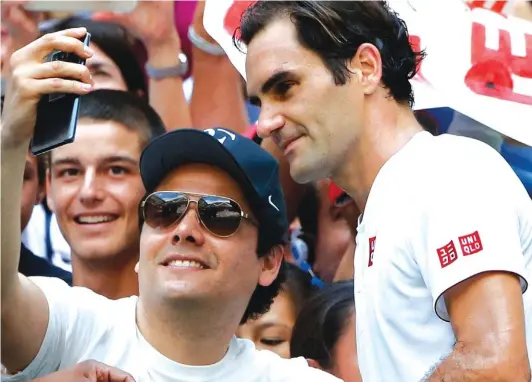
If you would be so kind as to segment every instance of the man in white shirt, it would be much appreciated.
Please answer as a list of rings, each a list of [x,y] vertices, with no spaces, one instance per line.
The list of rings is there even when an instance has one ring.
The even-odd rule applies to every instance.
[[[358,230],[355,263],[358,356],[362,376],[365,381],[499,381],[530,381],[530,360],[532,341],[532,324],[532,299],[530,290],[525,293],[532,266],[532,206],[524,188],[501,156],[485,144],[463,137],[434,137],[422,129],[411,109],[414,100],[410,82],[423,55],[411,47],[405,23],[381,1],[274,2],[258,1],[243,14],[238,36],[248,46],[246,67],[248,94],[262,108],[257,130],[261,136],[273,138],[288,160],[292,177],[302,183],[329,177],[352,197],[363,214]]]
[[[140,241],[139,296],[112,301],[85,288],[69,288],[62,280],[43,278],[28,279],[17,273],[20,232],[20,192],[26,151],[34,129],[37,103],[42,95],[57,92],[85,94],[92,89],[92,81],[86,66],[69,63],[52,64],[41,60],[55,49],[90,57],[93,53],[78,40],[87,33],[84,27],[45,35],[15,53],[11,60],[13,72],[6,95],[2,134],[2,193],[1,208],[2,224],[2,362],[14,376],[6,380],[15,381],[36,378],[90,359],[124,370],[138,381],[337,381],[335,377],[309,367],[304,358],[285,360],[270,352],[256,350],[250,341],[236,339],[235,332],[240,323],[267,310],[282,281],[282,246],[286,241],[288,227],[276,160],[253,142],[230,131],[217,128],[204,131],[186,129],[170,132],[152,141],[143,151],[140,161],[140,174],[147,193],[138,209],[144,220]]]

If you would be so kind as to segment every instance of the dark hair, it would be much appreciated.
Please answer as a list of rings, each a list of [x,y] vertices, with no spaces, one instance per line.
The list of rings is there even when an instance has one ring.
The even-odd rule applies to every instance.
[[[155,110],[144,100],[135,94],[125,91],[105,89],[100,89],[91,92],[81,97],[78,119],[86,119],[96,121],[110,121],[119,123],[129,130],[137,132],[140,137],[141,150],[154,138],[165,133],[166,129],[161,119]],[[53,152],[53,150],[45,154],[47,166],[51,165],[50,156]]]
[[[138,90],[142,92],[143,96],[147,99],[147,93],[146,78],[139,61],[144,60],[145,53],[142,43],[132,35],[123,27],[117,23],[96,21],[81,17],[69,17],[59,21],[52,26],[42,31],[46,33],[77,27],[86,27],[91,34],[91,42],[97,45],[119,68],[126,84],[128,91],[138,94]]]
[[[382,1],[257,1],[243,12],[240,26],[233,35],[234,44],[238,47],[240,41],[248,45],[259,32],[263,30],[276,18],[287,17],[295,26],[300,44],[318,54],[332,75],[336,85],[345,85],[351,76],[347,64],[353,58],[362,43],[371,43],[379,49],[382,62],[382,84],[397,102],[413,105],[414,99],[412,88],[409,81],[416,73],[418,65],[425,55],[423,51],[414,51],[409,41],[409,36],[405,22]]]
[[[317,291],[316,287],[312,285],[312,277],[309,273],[304,271],[296,265],[290,263],[286,263],[286,278],[284,282],[281,286],[281,290],[289,295],[295,307],[296,314],[298,314],[309,298]]]
[[[322,368],[329,370],[335,365],[334,348],[337,342],[344,332],[354,312],[354,284],[353,280],[335,282],[322,288],[310,298],[300,312],[294,325],[290,345],[290,353],[292,357],[303,357],[317,361]]]
[[[110,121],[122,124],[130,130],[137,131],[141,139],[141,148],[143,149],[152,139],[165,133],[166,129],[162,120],[155,110],[144,100],[132,93],[118,90],[100,89],[87,94],[81,97],[79,113],[79,119],[89,119],[97,121]]]

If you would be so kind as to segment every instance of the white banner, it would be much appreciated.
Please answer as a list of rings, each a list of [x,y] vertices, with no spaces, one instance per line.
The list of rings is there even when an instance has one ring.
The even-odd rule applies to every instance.
[[[436,2],[424,0],[398,0],[390,2],[391,7],[406,21],[413,46],[427,49],[427,57],[420,67],[420,72],[412,81],[416,100],[415,109],[424,109],[447,106],[511,138],[532,146],[532,23],[499,14],[498,7],[503,13],[506,8],[488,1],[475,1],[449,0]],[[207,0],[203,23],[207,31],[222,47],[235,67],[245,79],[245,55],[234,46],[231,35],[239,24],[241,13],[255,1]]]

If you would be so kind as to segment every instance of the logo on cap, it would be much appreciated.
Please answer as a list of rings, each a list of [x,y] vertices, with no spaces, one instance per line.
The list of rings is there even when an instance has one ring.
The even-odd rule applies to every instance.
[[[278,212],[280,212],[279,208],[273,203],[272,199],[272,195],[270,195],[268,199],[269,204],[275,208]]]
[[[227,137],[230,137],[233,142],[236,138],[236,135],[231,132],[224,129],[218,128],[216,129],[210,128],[203,131],[207,133],[216,139],[222,144],[226,141]],[[218,132],[220,132],[224,134],[224,136],[220,137],[221,138],[217,137],[217,133]],[[222,135],[220,134],[218,134],[218,135]]]

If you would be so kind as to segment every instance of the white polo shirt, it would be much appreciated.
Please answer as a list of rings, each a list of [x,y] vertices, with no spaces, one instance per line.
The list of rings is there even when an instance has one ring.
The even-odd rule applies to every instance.
[[[435,137],[426,132],[420,132],[382,167],[373,184],[362,220],[359,224],[355,257],[355,299],[357,315],[357,349],[363,381],[373,382],[402,381],[406,382],[417,381],[430,374],[432,368],[452,352],[455,339],[442,295],[447,289],[472,276],[487,271],[506,271],[519,275],[523,293],[532,277],[532,202],[525,189],[511,168],[497,152],[485,144],[469,138],[446,135]],[[527,326],[527,343],[532,357],[532,290],[523,294]]]
[[[271,351],[258,351],[250,340],[232,338],[225,357],[216,364],[205,366],[190,366],[177,363],[161,354],[146,341],[138,329],[135,321],[137,297],[133,297],[116,300],[110,300],[85,288],[77,287],[71,288],[61,280],[53,278],[36,277],[31,279],[45,292],[50,308],[50,316],[47,331],[38,355],[24,371],[14,376],[2,377],[2,381],[26,381],[64,369],[86,360],[93,359],[129,372],[137,382],[282,382],[302,381],[319,382],[341,382],[337,378],[323,371],[309,367],[305,358],[283,359]]]

